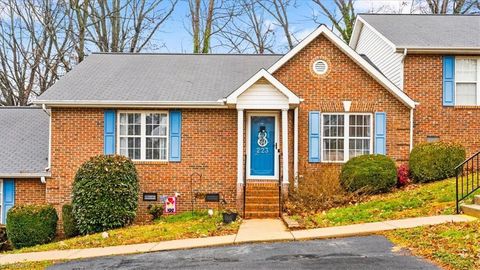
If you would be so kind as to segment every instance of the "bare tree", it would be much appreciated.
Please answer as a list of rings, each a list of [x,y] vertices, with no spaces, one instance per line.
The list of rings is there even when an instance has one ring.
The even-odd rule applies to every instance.
[[[28,105],[32,96],[41,94],[57,80],[60,75],[71,68],[71,63],[69,59],[73,47],[69,35],[71,26],[65,15],[65,11],[67,7],[63,1],[35,0],[16,1],[12,0],[1,0],[0,5],[2,7],[0,19],[0,39],[1,43],[0,50],[0,105],[15,106],[23,106]]]
[[[333,6],[331,5],[332,1],[318,0],[312,0],[313,3],[317,5],[320,9],[322,14],[328,18],[332,25],[341,35],[344,40],[348,43],[350,39],[353,29],[354,24],[356,19],[356,15],[354,7],[354,0],[333,0]],[[318,22],[318,17],[314,17],[314,21]]]
[[[287,43],[289,49],[292,49],[295,45],[299,41],[295,39],[294,34],[291,29],[289,18],[289,14],[288,12],[289,8],[295,6],[295,0],[256,0],[274,19],[276,23],[282,30],[286,39]]]
[[[79,32],[86,31],[86,41],[94,44],[101,52],[139,52],[149,44],[155,34],[171,15],[174,10],[178,0],[114,0],[86,0],[81,4],[76,0],[72,0],[77,17]],[[88,5],[88,11],[84,10]],[[79,41],[83,37],[79,36]]]
[[[193,49],[193,53],[209,53],[212,48],[212,38],[222,32],[225,28],[233,19],[238,14],[236,8],[235,0],[188,0],[189,10],[190,25],[188,30],[192,37]]]
[[[478,0],[417,0],[416,3],[421,9],[424,13],[443,14],[478,14],[480,9],[480,4]]]
[[[258,4],[257,0],[241,0],[240,5],[242,13],[229,23],[221,33],[224,41],[223,45],[238,53],[252,52],[260,54],[269,53],[274,53],[275,37],[275,33],[272,25],[267,22],[264,9]]]

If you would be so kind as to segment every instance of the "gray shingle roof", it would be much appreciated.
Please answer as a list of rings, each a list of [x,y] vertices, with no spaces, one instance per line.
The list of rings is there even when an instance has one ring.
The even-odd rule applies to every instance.
[[[480,16],[436,15],[412,15],[362,14],[359,16],[399,48],[480,48]]]
[[[225,97],[241,85],[262,68],[267,68],[279,59],[281,55],[211,55],[177,54],[93,54],[67,74],[37,99],[37,103],[44,101],[134,101],[215,102]]]
[[[0,177],[12,177],[19,174],[28,175],[41,174],[45,174],[45,169],[48,165],[49,122],[49,117],[41,108],[25,107],[0,107],[0,173]]]

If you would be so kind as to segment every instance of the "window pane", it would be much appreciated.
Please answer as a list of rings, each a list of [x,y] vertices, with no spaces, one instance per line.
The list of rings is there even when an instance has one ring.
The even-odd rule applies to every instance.
[[[456,60],[455,71],[455,77],[457,81],[468,82],[472,82],[477,80],[477,60],[475,59],[458,59]]]
[[[476,105],[476,95],[477,89],[476,84],[464,83],[457,83],[456,86],[456,105]]]

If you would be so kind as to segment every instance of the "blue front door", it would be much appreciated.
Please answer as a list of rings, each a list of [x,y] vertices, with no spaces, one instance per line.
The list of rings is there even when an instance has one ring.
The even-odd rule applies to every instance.
[[[250,139],[250,155],[251,159],[250,166],[250,176],[275,176],[275,116],[251,116]]]

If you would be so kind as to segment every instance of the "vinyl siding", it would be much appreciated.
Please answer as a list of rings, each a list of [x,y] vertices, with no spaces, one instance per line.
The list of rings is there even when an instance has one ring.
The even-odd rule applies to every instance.
[[[288,108],[288,98],[274,87],[273,85],[269,84],[255,84],[238,97],[237,104],[238,107],[243,107],[252,109],[271,108],[285,107]]]
[[[380,69],[383,74],[397,86],[403,90],[403,68],[402,59],[403,55],[400,53],[396,53],[390,45],[367,26],[364,26],[361,31],[357,45],[356,50],[359,54],[364,54]]]

